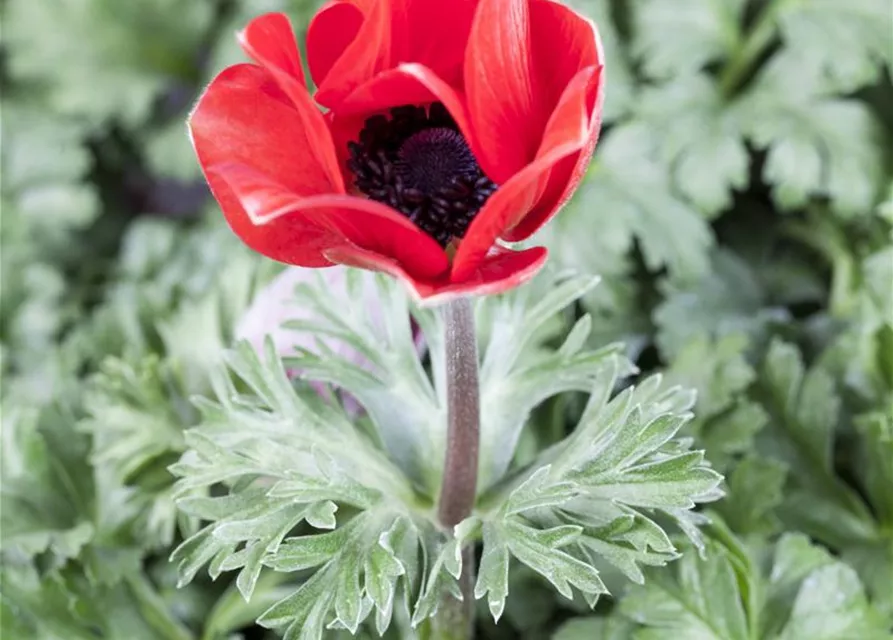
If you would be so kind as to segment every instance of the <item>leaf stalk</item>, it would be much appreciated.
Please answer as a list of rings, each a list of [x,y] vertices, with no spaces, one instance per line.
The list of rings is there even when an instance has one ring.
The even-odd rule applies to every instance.
[[[763,10],[757,19],[753,28],[721,73],[720,80],[720,87],[723,95],[730,97],[735,94],[752,71],[754,66],[775,38],[777,33],[779,15],[788,5],[790,0],[773,0]]]

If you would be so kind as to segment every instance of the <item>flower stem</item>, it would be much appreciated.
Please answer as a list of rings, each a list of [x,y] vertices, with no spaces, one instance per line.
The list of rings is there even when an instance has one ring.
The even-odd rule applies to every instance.
[[[459,580],[463,600],[459,601],[449,594],[444,594],[438,608],[437,612],[431,621],[431,628],[430,640],[472,640],[474,633],[474,600],[473,595],[474,573],[474,550],[472,546],[466,546],[462,552],[462,573]]]
[[[444,312],[446,327],[446,360],[448,419],[447,446],[438,512],[440,522],[446,527],[453,527],[470,514],[474,503],[477,477],[479,438],[479,391],[477,349],[472,305],[469,299],[462,298],[445,305]]]
[[[471,514],[475,499],[478,467],[480,406],[479,399],[478,361],[473,308],[469,298],[461,298],[444,306],[448,418],[446,451],[438,512],[440,523],[445,527],[452,528]],[[474,602],[473,594],[474,572],[474,559],[473,546],[463,548],[463,562],[460,586],[463,599],[459,601],[445,593],[432,625],[437,640],[466,640],[472,638]]]

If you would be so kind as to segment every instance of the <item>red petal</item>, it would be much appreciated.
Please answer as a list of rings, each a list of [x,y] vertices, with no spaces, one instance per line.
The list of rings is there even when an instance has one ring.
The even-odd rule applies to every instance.
[[[254,251],[278,261],[304,267],[320,267],[331,266],[332,262],[325,257],[324,252],[336,246],[346,244],[346,239],[341,234],[319,226],[316,221],[300,216],[294,216],[289,219],[287,224],[273,224],[257,226],[252,223],[237,194],[221,176],[206,171],[206,177],[212,192],[219,204],[230,227],[243,242]]]
[[[246,54],[254,59],[272,73],[278,71],[306,87],[304,74],[296,44],[296,39],[288,18],[283,13],[270,13],[254,18],[237,36],[239,42]]]
[[[455,0],[443,1],[421,0],[403,0],[406,15],[407,35],[409,41],[406,56],[403,60],[420,64],[428,68],[450,85],[461,86],[465,50],[475,11],[478,5],[478,0]]]
[[[452,279],[458,281],[465,280],[480,265],[499,237],[514,226],[532,207],[538,199],[546,186],[553,167],[567,157],[577,154],[587,144],[585,139],[570,140],[554,147],[524,168],[496,191],[488,200],[472,222],[465,236],[460,243],[454,259],[452,274]]]
[[[313,79],[317,86],[323,83],[337,60],[355,39],[364,21],[363,12],[352,2],[345,0],[334,0],[323,6],[310,22],[306,38],[308,65]]]
[[[354,38],[332,64],[324,79],[319,84],[315,99],[321,104],[330,109],[336,109],[342,100],[358,87],[380,72],[390,67],[394,54],[392,50],[392,30],[402,32],[400,15],[392,15],[392,0],[353,0],[353,4],[362,12],[364,19]],[[326,16],[317,28],[319,33],[313,38],[314,49],[339,27],[333,22],[336,17]],[[326,50],[321,54],[324,58],[332,53]],[[337,13],[346,13],[345,9]]]
[[[385,273],[405,282],[411,286],[413,293],[417,293],[418,287],[426,288],[425,280],[420,282],[408,275],[406,271],[394,260],[385,256],[367,251],[354,246],[338,246],[326,251],[326,256],[332,263]]]
[[[571,140],[581,141],[581,151],[559,162],[551,171],[548,183],[534,207],[517,225],[502,235],[504,239],[514,242],[526,239],[550,219],[571,196],[576,189],[589,164],[599,133],[601,122],[601,109],[604,93],[602,68],[590,67],[579,72],[568,86],[547,126],[542,145],[538,153],[539,158],[546,155],[553,149]]]
[[[293,102],[302,120],[307,137],[307,148],[299,153],[309,152],[326,171],[336,191],[343,192],[344,186],[331,135],[322,114],[308,93],[294,33],[287,17],[280,13],[272,13],[255,18],[237,37],[246,53],[266,69]]]
[[[269,73],[257,66],[243,64],[227,68],[214,79],[205,91],[191,115],[188,123],[199,160],[206,173],[209,166],[224,163],[241,163],[253,168],[300,195],[337,192],[338,185],[312,154],[306,152],[318,135],[317,131],[308,131],[305,120]]]
[[[381,256],[350,247],[339,247],[325,253],[327,257],[333,262],[387,273],[406,282],[419,300],[427,305],[440,304],[459,297],[473,295],[488,295],[500,293],[520,285],[532,278],[545,262],[548,252],[543,247],[535,247],[518,252],[500,248],[485,260],[470,276],[466,281],[458,282],[441,279],[433,280],[420,280],[410,276],[394,262]]]
[[[546,125],[570,81],[584,68],[601,65],[602,56],[597,34],[593,24],[566,7],[550,0],[481,0],[472,26],[465,62],[465,84],[470,119],[477,138],[473,147],[485,172],[497,183],[503,183],[535,158]]]
[[[422,296],[427,304],[440,303],[465,295],[491,295],[503,292],[523,284],[532,278],[546,262],[547,250],[542,247],[533,247],[522,251],[516,251],[500,248],[484,259],[466,279],[433,289]]]
[[[442,102],[463,130],[468,128],[466,113],[460,94],[429,68],[415,63],[406,63],[381,73],[359,87],[344,100],[339,107],[337,116],[348,115],[367,114],[386,110],[395,106],[433,102]]]
[[[603,65],[604,56],[595,24],[576,13],[570,8],[552,0],[530,0],[530,42],[536,93],[550,113],[561,97],[570,81],[584,68]]]
[[[477,138],[475,152],[485,173],[498,184],[505,182],[533,159],[547,115],[543,114],[536,103],[531,68],[531,55],[529,38],[530,20],[527,0],[481,0],[474,19],[466,52],[464,78],[469,113]]]
[[[323,194],[306,197],[291,192],[281,184],[248,166],[228,163],[208,168],[208,172],[224,181],[239,200],[244,216],[227,218],[239,237],[256,242],[252,246],[269,257],[286,262],[292,262],[291,258],[296,246],[302,245],[301,233],[312,227],[318,230],[314,238],[324,238],[330,246],[315,245],[314,249],[325,251],[350,244],[393,260],[414,277],[428,279],[440,276],[446,272],[449,264],[445,253],[435,241],[405,218],[385,205],[371,200],[340,194]]]
[[[451,85],[461,86],[465,47],[478,0],[452,0],[448,2],[434,2],[430,0],[336,0],[325,5],[312,20],[307,35],[308,60],[314,80],[320,88],[319,103],[333,108],[348,94],[375,75],[402,62],[417,63],[427,67]]]

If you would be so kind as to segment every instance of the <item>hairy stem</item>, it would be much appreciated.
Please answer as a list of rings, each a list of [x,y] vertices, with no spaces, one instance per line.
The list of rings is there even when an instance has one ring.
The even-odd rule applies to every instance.
[[[475,499],[478,466],[480,409],[479,399],[478,360],[473,308],[470,299],[461,298],[443,307],[446,326],[446,356],[448,424],[445,462],[439,502],[438,516],[442,526],[451,528],[471,514]],[[462,602],[445,593],[432,625],[434,638],[441,640],[469,640],[473,634],[473,610],[474,556],[473,547],[463,548],[463,564],[460,582]]]
[[[430,626],[431,631],[430,640],[471,640],[474,635],[474,608],[473,587],[475,575],[474,566],[474,550],[472,546],[468,546],[463,549],[462,556],[462,573],[459,580],[463,601],[458,600],[449,595],[444,595]]]
[[[477,351],[473,312],[470,300],[462,298],[446,305],[444,309],[446,324],[446,360],[448,416],[447,446],[438,512],[440,522],[446,527],[453,527],[470,514],[474,503],[477,478],[479,439],[479,392]]]
[[[740,87],[742,83],[752,71],[755,64],[771,43],[776,34],[778,16],[789,0],[774,0],[767,4],[757,19],[755,24],[740,48],[725,67],[720,77],[720,85],[722,93],[726,96],[732,96]]]

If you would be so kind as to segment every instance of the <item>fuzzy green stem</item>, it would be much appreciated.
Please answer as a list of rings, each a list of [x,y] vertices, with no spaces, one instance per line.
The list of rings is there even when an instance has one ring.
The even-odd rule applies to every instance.
[[[720,87],[723,94],[728,97],[734,95],[772,41],[776,33],[778,15],[789,0],[773,0],[765,8],[758,18],[754,27],[722,72],[720,79]]]
[[[811,207],[807,212],[807,222],[792,221],[782,226],[785,233],[805,244],[827,260],[832,270],[831,283],[828,306],[832,317],[845,318],[851,314],[856,301],[858,270],[846,237],[841,229],[831,222],[826,210]]]
[[[475,574],[474,567],[474,550],[472,546],[468,546],[463,549],[462,556],[462,573],[459,580],[463,601],[458,600],[449,595],[444,595],[430,626],[431,632],[430,636],[431,640],[472,640],[474,633],[474,608],[473,587]]]
[[[473,307],[469,299],[461,298],[444,306],[447,387],[448,427],[443,477],[438,507],[439,522],[446,528],[452,528],[471,514],[476,495],[479,449],[479,431],[480,413],[477,345],[475,332]],[[462,602],[446,593],[432,624],[433,637],[438,640],[471,640],[473,633],[474,598],[473,594],[474,572],[474,555],[472,546],[468,546],[463,551],[463,563],[460,585]]]

